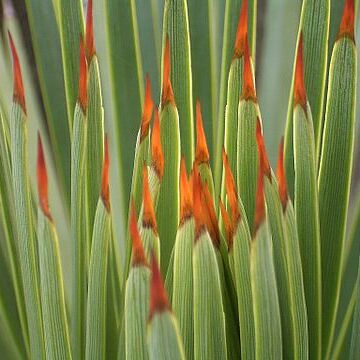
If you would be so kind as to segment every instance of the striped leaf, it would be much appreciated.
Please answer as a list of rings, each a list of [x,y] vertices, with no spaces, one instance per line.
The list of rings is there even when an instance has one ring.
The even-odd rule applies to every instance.
[[[360,341],[359,337],[360,327],[360,260],[359,262],[359,267],[357,283],[356,288],[357,286],[356,295],[356,301],[353,318],[352,329],[352,333],[350,351],[350,359],[357,359],[360,355]]]

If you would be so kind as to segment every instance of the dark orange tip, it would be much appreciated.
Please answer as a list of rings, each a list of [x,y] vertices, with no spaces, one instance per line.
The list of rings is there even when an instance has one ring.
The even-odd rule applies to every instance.
[[[180,224],[183,224],[185,221],[193,216],[193,202],[190,183],[187,176],[186,166],[184,157],[182,158],[180,168]]]
[[[255,237],[257,231],[264,220],[265,216],[265,212],[264,191],[264,173],[260,170],[258,176],[257,187],[256,198],[255,211],[255,215],[253,231],[253,237]]]
[[[198,239],[201,235],[206,229],[206,218],[203,210],[202,201],[202,187],[200,175],[197,168],[196,164],[195,164],[192,175],[193,195],[193,210],[195,222],[195,239]]]
[[[276,176],[277,174],[278,184],[279,194],[283,210],[285,212],[288,200],[288,196],[286,179],[284,167],[284,138],[282,137],[279,147],[279,153],[277,165]]]
[[[160,180],[162,179],[164,172],[164,158],[161,140],[161,133],[159,116],[157,108],[155,108],[154,113],[154,121],[152,135],[151,143],[152,157],[152,165],[154,168]]]
[[[51,220],[52,219],[49,208],[48,197],[48,182],[46,166],[44,154],[43,147],[40,134],[38,132],[38,144],[37,167],[37,177],[38,189],[39,203],[42,210],[45,216]]]
[[[220,204],[220,209],[224,225],[226,237],[228,245],[228,249],[229,251],[232,249],[233,245],[233,225],[230,217],[222,201],[220,199],[219,206]]]
[[[130,221],[129,226],[130,234],[132,238],[132,266],[147,266],[147,262],[143,246],[139,232],[137,224],[137,217],[135,205],[134,201],[132,198],[131,206]]]
[[[347,36],[353,40],[354,41],[354,33],[355,11],[355,1],[353,0],[345,0],[345,3],[342,18],[340,25],[340,27],[338,37],[339,38]]]
[[[267,176],[271,182],[271,170],[270,165],[267,154],[263,135],[261,125],[260,119],[258,118],[257,117],[256,132],[256,139],[258,148],[260,167],[263,174]]]
[[[24,89],[23,83],[20,63],[16,48],[11,34],[9,31],[8,33],[10,45],[13,61],[13,76],[14,80],[13,95],[13,101],[18,103],[21,107],[25,114],[26,114],[25,92]]]
[[[96,51],[94,43],[94,38],[93,17],[93,0],[89,0],[88,3],[87,7],[86,28],[86,54],[89,64],[93,57],[96,53]]]
[[[241,98],[245,100],[250,100],[254,102],[257,102],[256,93],[253,74],[252,68],[251,61],[249,46],[247,36],[245,39],[244,60],[243,81],[243,85],[242,94]]]
[[[108,138],[106,134],[105,138],[104,147],[104,161],[102,175],[101,196],[101,197],[106,208],[109,213],[110,209],[110,203],[109,182],[109,151]]]
[[[225,185],[227,196],[231,211],[232,215],[232,221],[235,225],[240,219],[240,213],[236,186],[233,174],[229,164],[228,157],[224,149],[223,150],[222,155],[225,172]]]
[[[141,142],[142,142],[144,138],[148,135],[150,122],[154,106],[153,99],[152,100],[151,84],[150,79],[148,75],[146,75],[145,97],[143,110],[141,122],[140,141]]]
[[[155,254],[153,252],[151,262],[151,270],[150,297],[150,321],[155,313],[162,313],[170,310],[170,306],[168,301],[168,297],[165,289],[164,284],[156,258]]]
[[[215,209],[214,201],[209,189],[208,184],[202,184],[201,182],[202,188],[202,205],[205,219],[206,223],[205,224],[211,238],[215,247],[220,248],[220,232],[219,228],[218,221]]]
[[[209,162],[210,157],[207,145],[205,132],[203,127],[203,123],[201,111],[201,106],[199,100],[197,100],[196,105],[196,126],[197,132],[196,151],[195,162],[196,160],[197,164],[205,163]]]
[[[170,45],[169,36],[167,35],[166,37],[164,54],[163,63],[163,81],[162,90],[161,105],[162,107],[168,103],[175,103],[170,77],[171,66],[170,49]]]
[[[149,186],[148,175],[147,165],[145,164],[144,163],[143,170],[143,203],[144,209],[142,221],[143,226],[146,227],[151,228],[157,235],[157,226],[154,208]]]
[[[87,100],[87,64],[85,51],[84,47],[84,43],[82,37],[80,39],[80,49],[79,53],[80,57],[79,80],[78,101],[84,113],[86,112],[88,98]]]
[[[238,24],[235,42],[233,59],[234,58],[239,58],[244,55],[245,46],[245,42],[247,37],[248,27],[248,2],[247,0],[243,0],[242,5],[240,10],[240,14]]]
[[[301,33],[300,35],[297,52],[295,71],[294,90],[294,106],[299,105],[306,111],[306,106],[307,100],[305,84],[304,79],[304,75],[303,52],[303,34]]]

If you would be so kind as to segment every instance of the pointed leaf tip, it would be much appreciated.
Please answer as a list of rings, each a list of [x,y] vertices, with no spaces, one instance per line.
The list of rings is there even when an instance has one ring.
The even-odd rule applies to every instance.
[[[232,249],[233,245],[233,225],[230,217],[223,203],[220,198],[219,205],[220,205],[220,209],[224,225],[225,231],[228,247],[228,251],[230,251]]]
[[[137,224],[137,217],[135,203],[133,199],[132,198],[131,207],[130,222],[129,226],[130,234],[132,238],[132,266],[136,267],[137,266],[147,266],[147,262],[143,246],[139,232]]]
[[[96,53],[96,51],[94,43],[94,38],[93,17],[93,0],[89,0],[88,3],[87,7],[86,28],[86,54],[89,64],[93,57]]]
[[[162,277],[156,258],[155,254],[153,252],[151,262],[151,269],[152,271],[150,289],[150,320],[155,313],[162,313],[166,311],[170,310],[170,305],[169,305],[167,293],[166,293]]]
[[[170,45],[169,36],[167,35],[166,37],[164,53],[163,64],[163,81],[162,92],[161,105],[162,107],[168,103],[172,103],[175,104],[174,96],[170,78],[171,64],[170,49]]]
[[[305,110],[306,110],[307,97],[304,79],[304,75],[303,52],[303,34],[301,33],[300,35],[297,52],[295,71],[294,90],[294,106],[299,105]]]
[[[154,121],[152,135],[151,143],[152,157],[152,165],[154,168],[160,180],[163,178],[164,170],[164,158],[161,140],[161,131],[158,111],[155,107],[154,114]]]
[[[21,107],[25,114],[26,114],[25,92],[24,89],[23,83],[20,63],[17,51],[11,34],[9,30],[8,34],[13,61],[13,79],[14,83],[13,88],[13,101],[18,103]]]
[[[256,131],[256,138],[258,149],[260,164],[261,171],[262,171],[264,175],[266,175],[269,179],[271,182],[271,170],[270,165],[267,154],[263,135],[262,130],[261,123],[259,118],[257,118]]]
[[[195,239],[198,239],[203,232],[205,231],[206,227],[206,220],[202,205],[202,188],[200,175],[198,171],[196,164],[192,172],[193,189],[193,211],[195,222]]]
[[[193,202],[191,190],[191,186],[187,176],[186,166],[184,157],[182,158],[180,168],[180,224],[183,224],[188,218],[192,217],[193,213]]]
[[[80,37],[80,49],[79,53],[80,57],[79,80],[78,101],[84,113],[86,112],[87,104],[87,64],[85,51],[84,44],[82,37]]]
[[[102,175],[102,176],[101,197],[105,207],[109,213],[110,209],[110,203],[109,182],[109,151],[108,138],[106,134],[105,138],[104,147],[105,151],[104,156],[104,161]]]
[[[41,208],[45,216],[51,220],[52,218],[50,212],[48,200],[48,182],[46,166],[45,158],[43,148],[41,137],[38,132],[38,144],[37,167],[37,176],[38,192],[40,208]]]
[[[243,0],[240,12],[236,36],[234,49],[234,53],[233,58],[240,58],[244,54],[246,38],[247,38],[248,26],[248,2],[247,0]]]
[[[210,158],[208,149],[207,145],[205,132],[203,127],[203,123],[201,111],[201,106],[199,101],[197,99],[196,106],[196,127],[197,131],[196,152],[195,161],[199,164],[204,163],[208,163]]]
[[[151,228],[157,235],[157,226],[154,208],[150,190],[149,186],[148,175],[147,165],[145,164],[144,163],[143,170],[143,203],[144,209],[142,221],[143,226],[146,227]]]
[[[244,58],[243,83],[242,95],[241,98],[245,100],[252,100],[253,102],[257,102],[256,93],[253,74],[251,62],[251,59],[249,45],[247,35],[245,39]]]
[[[144,138],[148,135],[150,122],[153,110],[154,105],[152,97],[151,86],[150,78],[147,74],[146,76],[145,96],[144,103],[143,112],[141,122],[140,142],[142,142]]]
[[[228,157],[224,149],[223,150],[222,155],[225,172],[225,184],[226,192],[231,211],[232,215],[232,221],[235,225],[240,219],[240,213],[236,186],[233,174],[229,164]]]
[[[355,1],[353,0],[345,0],[345,3],[342,18],[340,25],[340,29],[339,31],[338,38],[341,38],[347,36],[354,41],[354,33],[355,11]]]
[[[286,179],[284,167],[284,138],[282,137],[279,147],[279,153],[277,167],[276,173],[278,181],[278,184],[279,194],[283,210],[285,212],[288,200],[288,196]]]

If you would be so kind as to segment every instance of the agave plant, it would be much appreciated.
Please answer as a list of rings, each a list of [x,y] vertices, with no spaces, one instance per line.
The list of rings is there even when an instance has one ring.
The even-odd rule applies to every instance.
[[[81,0],[12,1],[26,13],[30,34],[24,33],[35,56],[35,83],[25,53],[18,21],[5,17],[5,24],[9,29],[8,42],[3,35],[1,70],[5,79],[12,73],[13,90],[4,83],[0,93],[0,235],[0,341],[3,359],[309,359],[360,359],[360,196],[350,195],[355,154],[355,117],[357,77],[357,52],[355,44],[355,22],[358,0],[302,0],[293,71],[285,128],[262,117],[255,84],[270,78],[272,70],[255,65],[257,15],[265,17],[255,0],[154,0],[146,2],[107,0],[87,3],[85,22]],[[275,146],[265,142],[265,135],[281,137],[276,172],[271,166]],[[268,84],[266,96],[276,103],[279,82]],[[295,55],[286,47],[273,59],[280,64],[280,54]],[[7,53],[12,57],[12,72],[8,71]],[[277,6],[275,1],[267,1],[270,10]],[[162,32],[159,14],[163,6]],[[12,92],[12,103],[6,98]]]

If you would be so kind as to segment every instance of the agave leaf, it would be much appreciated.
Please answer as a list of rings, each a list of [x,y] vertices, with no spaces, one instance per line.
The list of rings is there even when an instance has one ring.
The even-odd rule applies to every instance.
[[[67,116],[69,125],[70,139],[72,138],[73,126],[73,114],[76,103],[79,74],[79,39],[84,33],[83,9],[81,0],[54,0],[54,6],[55,12],[58,12],[59,27],[64,75],[67,110]]]
[[[321,358],[321,268],[320,245],[320,237],[318,195],[316,179],[316,159],[314,135],[311,114],[311,110],[308,104],[305,110],[299,103],[294,109],[294,153],[295,175],[295,211],[299,242],[302,262],[308,319],[309,335],[309,355],[317,358]]]
[[[356,49],[353,41],[347,37],[342,37],[336,41],[333,51],[330,67],[327,102],[318,182],[319,190],[319,207],[322,261],[322,269],[323,337],[323,352],[329,352],[334,332],[336,314],[339,298],[342,256],[344,246],[347,212],[349,204],[350,184],[353,164],[354,134],[356,91]]]
[[[70,199],[70,168],[68,165],[70,162],[70,134],[72,129],[69,126],[64,83],[64,72],[61,57],[61,49],[59,29],[57,24],[52,0],[26,0],[25,2],[31,33],[32,44],[34,51],[37,73],[39,78],[41,94],[46,114],[46,121],[49,131],[50,139],[52,147],[52,155],[54,158],[60,187],[63,197],[67,210]],[[78,41],[78,35],[75,40]]]
[[[275,272],[271,250],[271,238],[268,230],[268,226],[265,221],[257,231],[256,235],[251,244],[250,259],[251,279],[253,302],[255,329],[255,350],[256,358],[263,359],[282,359],[282,339],[281,324]]]
[[[220,278],[216,254],[209,234],[205,230],[196,241],[193,251],[193,273],[194,295],[194,354],[196,359],[227,359],[227,348],[224,311]],[[209,283],[212,284],[210,288]]]
[[[113,106],[114,129],[115,133],[116,149],[116,158],[119,163],[120,183],[119,185],[123,194],[129,194],[131,179],[131,171],[133,160],[133,150],[135,147],[135,141],[132,135],[136,133],[138,125],[135,120],[141,118],[141,107],[143,98],[142,75],[142,68],[135,1],[133,0],[104,0],[108,44],[107,48],[109,55],[111,78],[111,98]],[[129,200],[128,196],[124,196],[123,203],[125,210]],[[125,83],[123,79],[129,79]]]
[[[181,224],[178,230],[175,242],[174,249],[173,280],[173,286],[172,305],[175,316],[178,319],[179,329],[183,339],[186,358],[190,360],[194,358],[194,326],[193,303],[193,266],[192,259],[195,230],[195,226],[193,216]]]
[[[108,259],[109,251],[109,245],[111,234],[111,216],[101,197],[98,202],[95,218],[89,267],[86,327],[86,350],[85,355],[86,359],[99,359],[105,357],[106,343],[106,308],[107,280]]]
[[[316,153],[316,159],[318,159],[320,152],[322,128],[326,73],[327,68],[329,27],[330,15],[330,0],[304,0],[303,2],[299,27],[299,37],[301,32],[303,33],[304,45],[305,83],[308,95],[309,102],[312,110],[314,126],[314,138]],[[293,98],[294,79],[290,92],[285,135],[285,167],[290,197],[294,199],[295,180],[294,167],[293,130],[293,113],[294,109]]]
[[[44,329],[44,339],[46,344],[45,348],[47,357],[53,359],[71,359],[70,341],[67,322],[65,304],[62,274],[58,241],[56,230],[52,220],[47,217],[39,206],[38,217],[39,257],[41,300]]]
[[[71,153],[71,226],[73,253],[73,264],[72,317],[71,330],[73,358],[81,359],[85,351],[85,340],[86,312],[85,307],[87,296],[87,283],[86,276],[88,268],[89,250],[89,244],[86,237],[84,199],[85,201],[85,168],[87,141],[87,121],[86,116],[79,102],[77,102],[74,115],[74,122],[73,137]]]
[[[359,336],[360,330],[360,260],[359,263],[359,269],[358,273],[357,286],[356,284],[357,289],[356,302],[354,312],[352,328],[352,334],[351,341],[350,356],[349,358],[354,360],[358,358],[360,354],[360,340],[358,334]]]
[[[164,6],[163,29],[163,50],[168,36],[171,46],[170,52],[171,69],[171,82],[173,87],[175,99],[179,115],[179,119],[181,138],[181,145],[182,153],[185,157],[187,168],[190,169],[194,156],[194,136],[193,103],[192,74],[189,26],[187,0],[166,0]],[[170,255],[170,251],[163,253],[166,258]],[[167,160],[165,154],[165,166],[167,166]],[[175,240],[175,231],[173,234]],[[167,241],[166,236],[164,241]]]

